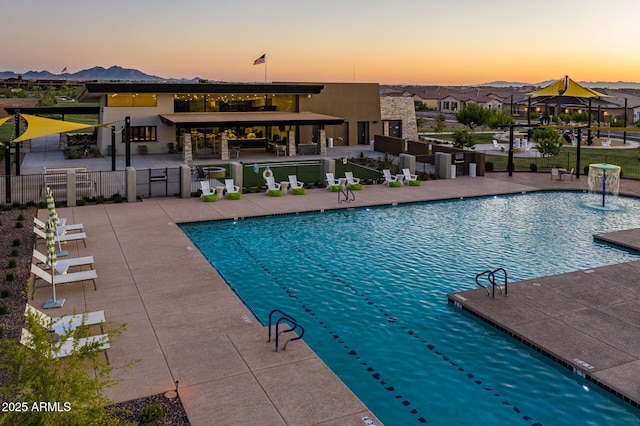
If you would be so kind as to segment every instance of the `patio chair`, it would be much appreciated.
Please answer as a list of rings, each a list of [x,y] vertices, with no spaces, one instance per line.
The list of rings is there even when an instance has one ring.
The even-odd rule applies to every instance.
[[[27,303],[25,310],[25,316],[31,314],[46,330],[56,332],[56,334],[62,334],[69,329],[74,329],[81,326],[87,326],[100,325],[101,331],[103,333],[103,325],[106,321],[103,310],[90,312],[86,312],[81,314],[68,315],[57,317],[51,317]]]
[[[358,184],[360,183],[360,179],[354,177],[352,172],[345,172],[345,178],[347,182],[349,185]]]
[[[415,174],[411,174],[409,169],[407,168],[406,168],[402,170],[404,177],[404,182],[408,184],[410,180],[411,181],[417,181],[417,175]]]
[[[494,139],[492,142],[493,142],[493,145],[496,150],[501,151],[502,151],[502,147],[498,142],[498,141]]]
[[[397,176],[393,176],[391,175],[391,171],[388,169],[383,169],[383,175],[385,180],[383,183],[388,185],[388,187],[391,182],[398,182],[398,180]]]
[[[327,185],[326,188],[330,190],[333,188],[331,187],[340,186],[344,186],[346,182],[346,179],[344,178],[335,179],[334,174],[332,173],[325,173]]]
[[[239,194],[240,192],[240,187],[234,183],[233,184],[233,179],[225,179],[224,182],[224,188],[227,193],[227,197],[230,194]]]
[[[573,181],[573,178],[575,170],[573,167],[569,172],[565,173],[568,177],[569,175],[570,180]]]
[[[69,268],[74,267],[88,266],[93,269],[94,260],[93,256],[83,256],[85,257],[69,258],[64,257],[64,260],[60,259],[58,262],[60,264],[66,264]],[[35,249],[33,251],[33,258],[36,259],[38,265],[45,264],[47,259],[46,255]]]
[[[68,339],[63,341],[59,344],[52,344],[50,356],[52,358],[62,358],[70,356],[76,351],[89,346],[101,351],[105,351],[105,356],[108,363],[108,356],[105,350],[110,348],[108,333],[76,339]],[[22,332],[20,342],[23,345],[32,349],[34,348],[33,339],[33,334],[28,330],[22,327]]]
[[[200,196],[202,198],[207,195],[212,195],[216,193],[214,189],[210,187],[210,184],[208,180],[202,180],[204,181],[200,181],[201,192],[202,192]]]
[[[35,264],[31,264],[31,272],[34,276],[34,280],[32,284],[32,290],[31,299],[34,295],[36,286],[36,279],[39,278],[51,285],[61,285],[73,283],[81,283],[85,281],[92,281],[94,286],[94,290],[97,290],[96,282],[97,274],[95,270],[66,273],[63,274],[55,273],[53,275],[49,272],[44,270]]]
[[[266,179],[267,189],[267,193],[272,190],[279,190],[282,188],[281,187],[280,183],[275,182],[275,180],[273,176],[268,176],[264,179]]]
[[[67,232],[76,231],[83,232],[83,224],[78,224],[62,225],[58,224],[56,231],[59,235],[63,234]],[[47,229],[46,228],[46,223],[42,221],[36,217],[34,217],[34,224],[43,230]],[[66,219],[65,222],[66,224]]]
[[[77,241],[75,242],[82,241],[85,247],[86,249],[86,234],[83,232],[79,232],[77,233],[58,235],[55,236],[55,244],[66,242]],[[45,232],[37,227],[34,227],[33,230],[37,237],[41,238],[42,240],[46,240],[46,236]]]
[[[288,175],[289,182],[292,189],[299,189],[304,187],[304,182],[298,181],[296,175]]]

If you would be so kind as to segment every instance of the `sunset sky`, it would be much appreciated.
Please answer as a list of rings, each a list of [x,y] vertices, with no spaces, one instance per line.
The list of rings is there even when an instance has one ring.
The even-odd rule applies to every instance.
[[[637,35],[640,0],[535,0],[442,0],[331,0],[315,1],[293,0],[143,0],[114,0],[99,2],[92,0],[23,0],[6,2],[2,9],[0,71],[26,72],[46,70],[58,74],[65,68],[71,73],[96,66],[108,67],[116,65],[167,78],[203,78],[213,80],[244,82],[265,81],[265,65],[253,65],[254,60],[266,53],[267,81],[364,82],[419,84],[473,84],[499,80],[533,83],[569,76],[577,81],[640,81],[640,58]]]

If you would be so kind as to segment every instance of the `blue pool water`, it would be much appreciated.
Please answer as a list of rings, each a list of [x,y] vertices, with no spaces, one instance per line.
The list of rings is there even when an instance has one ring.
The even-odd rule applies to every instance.
[[[306,328],[305,341],[322,359],[385,424],[488,425],[618,425],[639,424],[640,412],[507,336],[447,303],[447,293],[475,288],[476,273],[503,266],[514,281],[636,260],[636,254],[592,241],[593,234],[640,226],[640,201],[623,197],[607,200],[620,208],[616,211],[603,211],[585,206],[595,197],[589,194],[549,192],[359,209],[183,225],[184,231],[265,325],[270,310],[276,307],[288,313]]]

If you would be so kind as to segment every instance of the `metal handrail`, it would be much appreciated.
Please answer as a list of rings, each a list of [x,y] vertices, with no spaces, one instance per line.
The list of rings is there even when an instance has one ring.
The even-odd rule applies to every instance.
[[[303,336],[305,332],[304,328],[291,316],[278,309],[275,309],[270,312],[269,316],[268,327],[268,342],[272,341],[271,340],[271,328],[273,321],[272,321],[274,313],[278,313],[282,315],[282,316],[278,318],[275,324],[275,352],[279,351],[278,350],[279,344],[279,335],[283,333],[288,333],[294,331],[298,328],[300,329],[300,333],[297,337],[291,338],[286,341],[283,346],[283,350],[286,350],[286,346],[290,341],[300,340]],[[286,322],[290,328],[281,332],[278,332],[279,326],[282,322]]]
[[[508,279],[506,270],[503,268],[498,268],[494,270],[487,270],[476,275],[475,281],[478,286],[487,290],[487,295],[490,295],[488,288],[479,281],[480,277],[487,275],[487,278],[492,287],[492,297],[495,298],[495,290],[496,286],[502,294],[502,288],[500,284],[496,284],[496,273],[502,272],[503,276],[504,293],[506,297],[508,294]]]

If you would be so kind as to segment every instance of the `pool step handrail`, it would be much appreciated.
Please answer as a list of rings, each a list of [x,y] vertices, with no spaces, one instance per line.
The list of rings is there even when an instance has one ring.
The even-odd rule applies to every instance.
[[[282,349],[286,351],[286,345],[290,342],[301,339],[305,332],[304,328],[291,316],[278,309],[274,309],[269,313],[268,332],[268,342],[271,342],[271,330],[273,322],[273,316],[276,312],[281,315],[275,322],[275,352],[278,352],[279,346],[279,338],[280,334],[292,332],[299,328],[300,331],[297,336],[289,339],[285,342]],[[289,327],[288,329],[279,331],[279,327],[281,323],[286,323]]]
[[[338,203],[347,202],[355,201],[355,194],[351,188],[347,185],[342,189],[338,190]],[[351,195],[351,199],[350,200],[349,195]],[[344,196],[344,200],[343,201],[342,196]]]
[[[495,292],[496,286],[501,294],[502,292],[506,297],[508,293],[508,278],[506,270],[503,268],[498,268],[494,270],[487,270],[481,273],[477,274],[475,279],[478,286],[487,290],[487,295],[492,295],[493,298],[495,298]],[[480,283],[480,278],[484,276],[485,274],[492,288],[492,292],[490,294],[488,287]],[[500,277],[503,279],[502,284],[496,284],[496,273],[499,273]]]

